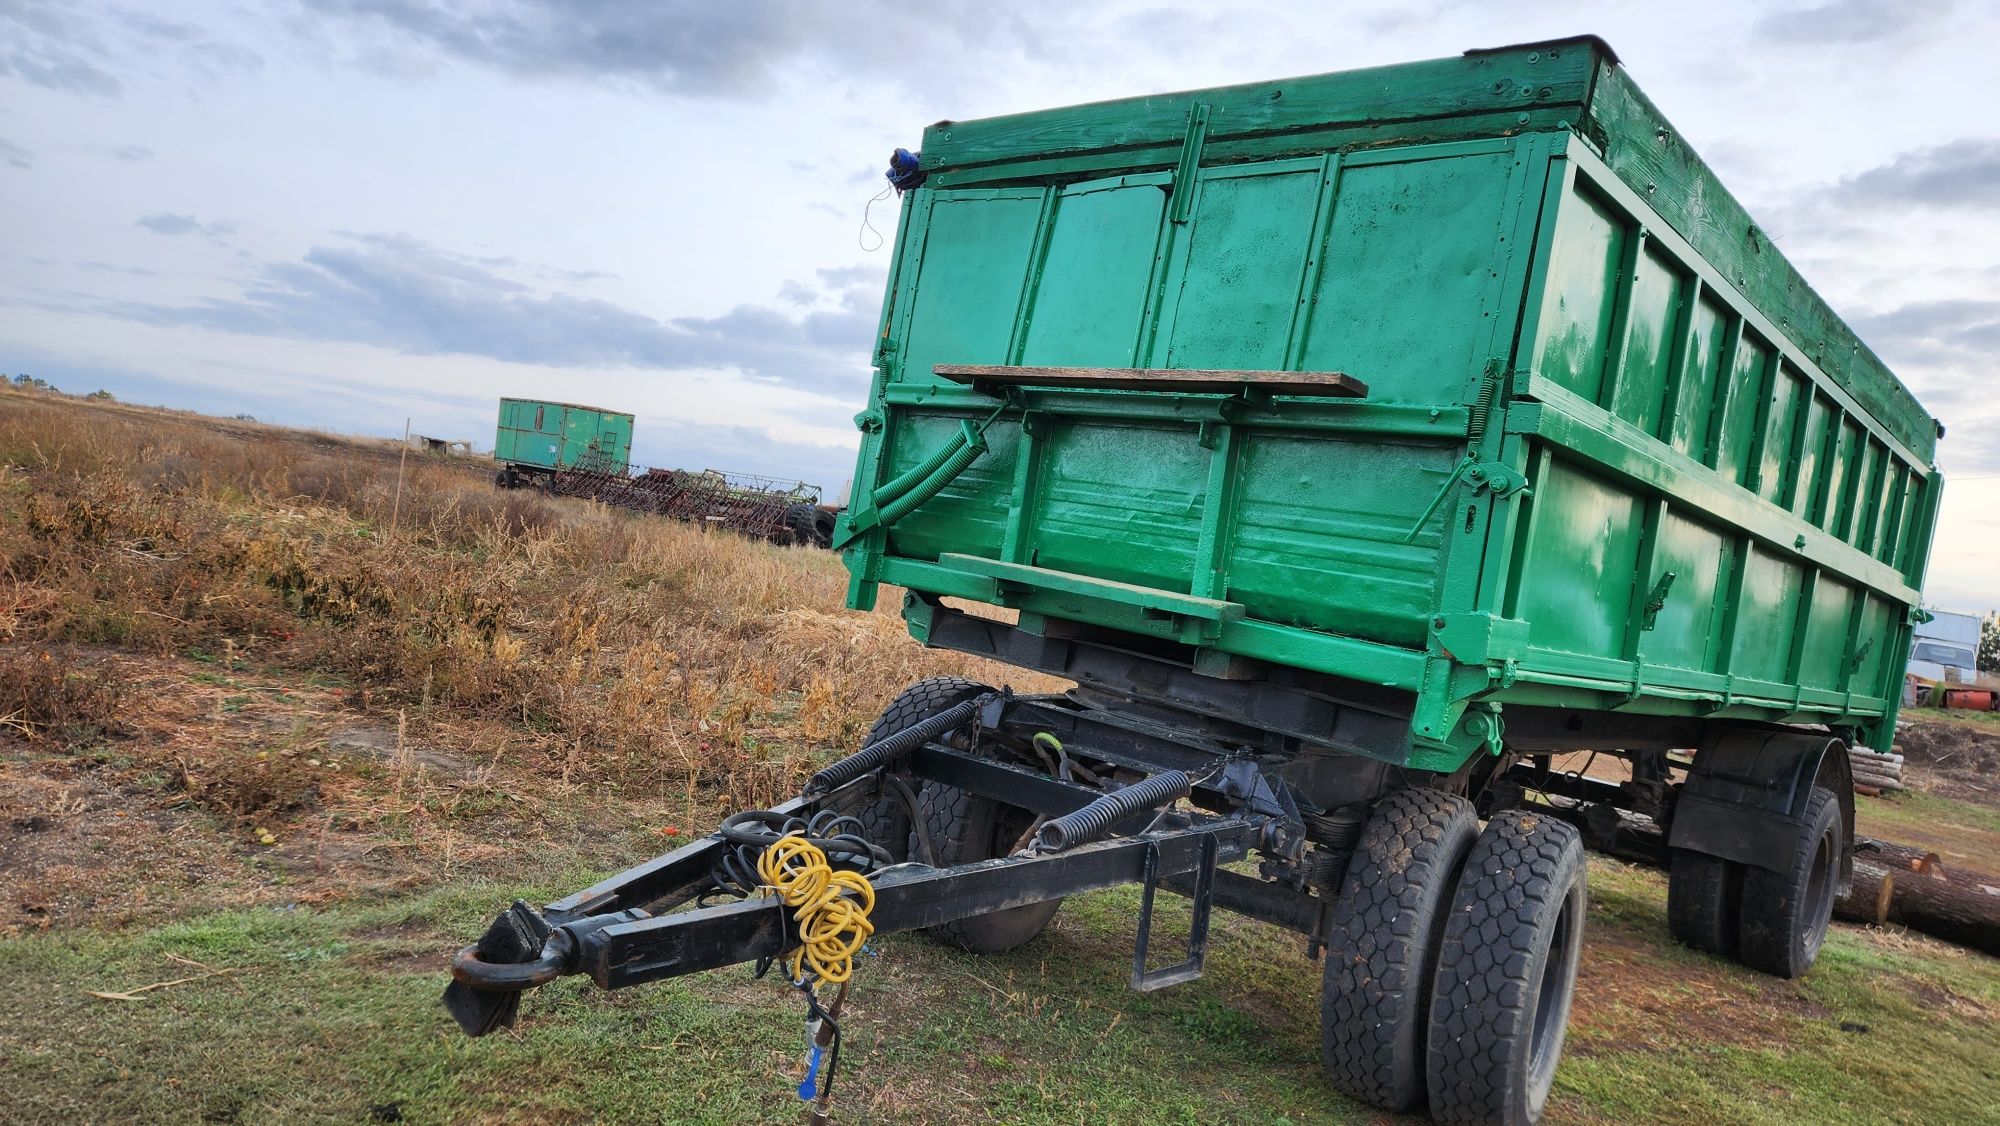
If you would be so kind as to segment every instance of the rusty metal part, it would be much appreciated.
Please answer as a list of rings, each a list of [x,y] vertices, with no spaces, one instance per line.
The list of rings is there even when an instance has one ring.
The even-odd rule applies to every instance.
[[[806,484],[753,475],[705,471],[669,470],[635,467],[629,473],[585,466],[557,469],[547,479],[553,494],[595,500],[606,504],[710,527],[717,526],[754,538],[791,543],[800,536],[788,517],[796,507],[818,505],[819,489]]]

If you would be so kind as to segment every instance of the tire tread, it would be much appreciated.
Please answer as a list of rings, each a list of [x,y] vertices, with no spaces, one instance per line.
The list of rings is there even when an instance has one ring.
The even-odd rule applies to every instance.
[[[1432,789],[1407,789],[1381,799],[1365,825],[1334,904],[1327,946],[1321,1012],[1322,1062],[1330,1082],[1343,1092],[1384,1110],[1403,1113],[1423,1101],[1423,1045],[1428,1019],[1428,984],[1458,870],[1478,834],[1478,823],[1471,804],[1462,797]]]
[[[1533,1037],[1537,949],[1560,912],[1560,902],[1582,879],[1584,857],[1577,829],[1542,812],[1516,809],[1496,813],[1474,845],[1463,870],[1439,957],[1433,991],[1427,1066],[1430,1111],[1437,1121],[1451,1123],[1531,1122],[1538,1112],[1525,1090]],[[1573,918],[1572,950],[1582,943],[1583,912]]]

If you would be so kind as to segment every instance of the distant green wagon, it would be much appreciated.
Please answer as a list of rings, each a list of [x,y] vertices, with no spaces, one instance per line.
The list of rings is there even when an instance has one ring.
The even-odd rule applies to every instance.
[[[502,464],[498,483],[510,488],[527,478],[546,477],[560,469],[579,469],[622,475],[628,469],[635,416],[588,406],[548,401],[501,398],[495,442],[495,460]]]
[[[1297,931],[1324,960],[1321,1050],[1330,1080],[1371,1105],[1459,1122],[1529,1122],[1541,1115],[1561,1052],[1585,923],[1584,842],[1670,868],[1668,923],[1685,943],[1788,978],[1811,967],[1853,862],[1852,745],[1888,746],[1942,487],[1933,459],[1941,428],[1798,275],[1597,39],[1473,51],[1457,58],[931,126],[889,174],[904,195],[851,505],[837,528],[858,610],[891,585],[918,640],[1069,679],[1071,692],[1024,697],[953,677],[920,681],[890,705],[862,750],[828,767],[764,826],[830,809],[876,853],[875,932],[917,928],[981,954],[1008,950],[1039,934],[1066,895],[1121,882],[1144,884],[1132,984],[1153,989],[1200,974],[1214,904]],[[704,889],[728,890],[763,833],[737,818],[723,832],[548,907],[560,933],[529,972],[461,955],[463,986],[584,971],[615,987],[782,951],[791,922],[758,902],[666,914]],[[1147,955],[1156,886],[1195,901],[1186,961],[1156,969]],[[491,1016],[463,996],[454,1011],[475,1031]],[[1555,769],[1554,754],[1596,752],[1579,770]]]

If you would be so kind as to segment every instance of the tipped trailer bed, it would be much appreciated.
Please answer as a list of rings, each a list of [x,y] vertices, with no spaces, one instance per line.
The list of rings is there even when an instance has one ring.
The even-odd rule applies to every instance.
[[[1597,39],[1584,38],[1469,52],[1458,58],[937,125],[890,166],[902,205],[852,503],[835,530],[861,611],[890,585],[917,640],[1072,680],[1069,693],[1028,697],[949,677],[919,682],[892,703],[860,751],[818,775],[802,798],[537,912],[518,905],[458,960],[453,1011],[475,1033],[507,1019],[521,985],[584,971],[607,988],[779,954],[808,926],[743,872],[790,825],[872,875],[875,934],[914,928],[978,953],[1001,953],[1037,935],[1067,895],[1120,882],[1144,885],[1133,984],[1154,989],[1200,973],[1210,909],[1222,906],[1297,931],[1324,961],[1321,1046],[1330,1081],[1369,1105],[1457,1122],[1531,1122],[1541,1114],[1561,1051],[1584,925],[1584,842],[1669,868],[1669,926],[1683,943],[1785,977],[1809,969],[1852,864],[1851,746],[1888,746],[1941,489],[1933,458],[1941,428],[1795,272]],[[1179,964],[1154,968],[1147,950],[1155,888],[1194,897],[1194,928]],[[1615,780],[1550,766],[1571,750],[1625,760]],[[967,611],[965,602],[1012,609],[1010,622]],[[832,1010],[803,975],[816,1021]]]

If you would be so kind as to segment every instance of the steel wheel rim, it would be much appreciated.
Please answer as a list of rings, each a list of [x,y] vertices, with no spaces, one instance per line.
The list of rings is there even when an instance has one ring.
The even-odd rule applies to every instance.
[[[1804,951],[1809,954],[1817,949],[1823,940],[1831,918],[1834,861],[1833,833],[1821,833],[1810,868],[1804,900],[1808,913],[1801,936]]]
[[[1536,989],[1536,1005],[1530,1037],[1528,1077],[1531,1096],[1551,1085],[1566,1026],[1567,995],[1573,982],[1574,946],[1577,935],[1575,914],[1576,896],[1566,895],[1552,929],[1551,942]]]

